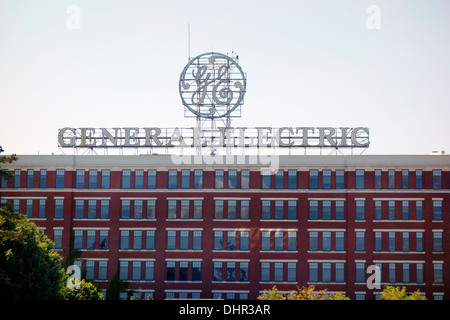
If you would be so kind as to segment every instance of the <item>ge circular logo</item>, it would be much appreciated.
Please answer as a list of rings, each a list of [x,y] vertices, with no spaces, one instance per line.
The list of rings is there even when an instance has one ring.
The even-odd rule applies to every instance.
[[[228,116],[242,104],[246,89],[246,80],[245,75],[241,68],[235,60],[224,54],[211,52],[202,54],[190,60],[181,73],[179,84],[179,90],[183,105],[191,112],[198,117],[213,119]]]

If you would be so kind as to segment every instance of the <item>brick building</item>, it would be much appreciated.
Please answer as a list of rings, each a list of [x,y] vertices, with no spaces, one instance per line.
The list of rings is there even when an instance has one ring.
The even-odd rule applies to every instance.
[[[188,298],[255,299],[264,290],[276,286],[281,290],[291,290],[314,283],[317,288],[343,292],[352,299],[377,299],[381,290],[368,288],[366,281],[368,277],[367,268],[373,264],[381,269],[381,285],[405,285],[408,291],[420,290],[430,299],[450,299],[449,213],[450,209],[450,157],[442,155],[279,156],[279,170],[272,174],[261,166],[249,164],[206,165],[202,164],[174,164],[169,155],[133,156],[22,155],[15,163],[2,165],[2,169],[13,171],[15,175],[8,183],[1,181],[2,201],[10,201],[15,210],[27,214],[55,244],[55,249],[65,256],[72,246],[82,252],[81,260],[74,262],[86,271],[86,278],[98,282],[105,290],[111,277],[117,272],[137,297],[152,295],[155,299]]]

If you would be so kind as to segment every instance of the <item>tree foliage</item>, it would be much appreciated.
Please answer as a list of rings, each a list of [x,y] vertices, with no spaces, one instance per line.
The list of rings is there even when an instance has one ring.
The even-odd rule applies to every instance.
[[[13,212],[5,208],[0,208],[0,299],[62,299],[61,289],[64,287],[64,271],[61,267],[62,260],[59,254],[53,250],[54,243],[41,232],[34,223],[28,220],[25,215]]]
[[[328,289],[320,290],[315,290],[315,285],[311,285],[307,287],[298,288],[298,290],[293,290],[288,293],[283,292],[278,290],[276,286],[269,290],[264,290],[263,294],[257,297],[258,300],[351,300],[341,293],[331,293],[326,290]]]
[[[105,299],[102,294],[98,291],[98,289],[93,283],[85,281],[85,279],[82,279],[79,283],[79,289],[72,289],[66,288],[64,289],[65,293],[64,297],[65,297],[66,300],[105,300]],[[75,281],[74,279],[71,281]]]
[[[405,286],[401,287],[385,286],[381,294],[381,300],[426,300],[426,296],[425,295],[421,295],[420,290],[411,293],[407,293]]]

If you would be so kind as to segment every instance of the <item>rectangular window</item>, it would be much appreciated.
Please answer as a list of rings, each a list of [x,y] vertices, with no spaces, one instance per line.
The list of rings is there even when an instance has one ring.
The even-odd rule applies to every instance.
[[[74,244],[73,242],[74,249],[80,250],[78,249],[83,249],[83,230],[74,230]]]
[[[433,252],[441,252],[443,251],[443,247],[442,232],[433,232]]]
[[[144,185],[144,170],[142,169],[136,169],[135,172],[135,182],[134,180],[135,185],[134,188],[137,189],[143,189]]]
[[[188,279],[188,262],[186,261],[181,261],[179,264],[179,281],[187,281]]]
[[[395,209],[395,202],[394,200],[390,200],[388,203],[388,219],[391,220],[395,220],[396,216]]]
[[[240,262],[239,265],[239,281],[243,282],[247,282],[248,280],[248,270],[249,272],[248,262]]]
[[[284,216],[284,201],[282,200],[275,200],[275,206],[274,219],[277,220],[283,220]]]
[[[270,231],[261,231],[261,250],[264,251],[269,251],[270,249]]]
[[[365,170],[363,169],[356,169],[355,172],[355,188],[358,189],[365,189]]]
[[[215,172],[215,188],[218,189],[223,189],[224,187],[224,170],[222,169],[216,169]]]
[[[31,199],[27,199],[26,202],[26,215],[28,219],[32,218],[33,206],[33,200]]]
[[[433,169],[432,172],[432,185],[433,189],[442,189],[442,170],[440,169]]]
[[[327,231],[323,231],[325,232],[322,232],[322,250],[325,251],[331,251],[331,232]]]
[[[241,231],[240,234],[240,250],[244,251],[248,251],[249,249],[249,231]]]
[[[388,172],[388,188],[391,189],[395,189],[395,169],[389,169]]]
[[[192,281],[201,281],[201,262],[199,261],[196,261],[192,262],[192,278],[191,276]],[[199,296],[198,298],[200,298]]]
[[[283,263],[281,262],[275,262],[274,265],[274,281],[278,282],[282,282],[283,280]]]
[[[33,188],[34,186],[34,169],[28,169],[27,172],[27,188]]]
[[[416,281],[418,284],[422,284],[424,282],[423,271],[423,264],[419,263],[417,264],[416,265]]]
[[[325,262],[327,263],[322,263],[322,282],[328,283],[326,282],[331,282],[331,263]]]
[[[310,200],[309,203],[309,219],[312,220],[318,220],[318,201],[316,200]]]
[[[269,220],[271,217],[271,201],[269,200],[262,200],[262,204],[261,219],[264,220]]]
[[[266,262],[262,262],[261,265],[261,282],[269,282],[270,280],[270,263]]]
[[[335,263],[335,282],[339,282],[340,283],[345,282],[344,264],[345,263],[340,262],[336,262],[338,263]]]
[[[241,172],[241,189],[249,189],[250,185],[250,170],[248,169],[242,169]]]
[[[389,232],[388,235],[388,248],[390,252],[395,252],[396,248],[395,240],[396,242],[395,236],[395,232]]]
[[[214,250],[223,250],[223,231],[214,231]]]
[[[287,210],[288,220],[296,220],[297,218],[297,200],[288,200],[288,206]]]
[[[415,188],[417,189],[421,189],[423,188],[422,177],[422,173],[423,173],[422,169],[416,169],[415,172]]]
[[[356,215],[355,220],[365,220],[365,200],[356,200]]]
[[[128,280],[128,261],[120,261],[119,270],[119,279],[122,280]]]
[[[237,170],[235,169],[229,169],[228,172],[228,189],[236,189],[237,187]]]
[[[20,212],[20,200],[18,199],[14,199],[13,202],[13,211],[16,212]]]
[[[365,251],[365,232],[363,231],[357,231],[356,234],[355,247],[355,251]]]
[[[337,231],[335,234],[335,250],[338,251],[344,251],[345,249],[345,235],[343,231]]]
[[[78,189],[82,189],[84,188],[85,180],[85,170],[83,169],[77,169],[76,172],[76,188]]]
[[[94,230],[87,230],[86,244],[86,248],[89,250],[93,250],[95,249],[96,231]]]
[[[103,261],[103,260],[98,262],[98,280],[107,280],[107,265],[108,261]]]
[[[314,262],[310,262],[309,265],[309,270],[308,281],[311,282],[318,282],[318,263]]]
[[[410,251],[409,242],[410,241],[409,236],[409,232],[402,232],[402,251],[404,252],[408,252]]]
[[[423,220],[423,204],[422,200],[417,200],[416,202],[416,206],[415,215],[416,215],[415,219],[418,220]]]
[[[224,201],[222,200],[215,200],[215,219],[224,219]]]
[[[131,187],[131,170],[129,169],[123,169],[122,172],[122,189],[130,189]]]
[[[189,231],[187,230],[181,230],[180,233],[180,250],[188,250],[189,248]]]
[[[288,262],[287,265],[287,282],[296,282],[297,277],[296,276],[297,268],[297,264],[294,262]]]
[[[19,169],[15,169],[14,172],[14,188],[20,188],[21,176],[21,170]]]
[[[155,250],[155,230],[148,230],[146,231],[145,248],[148,250]]]
[[[46,200],[44,199],[40,199],[39,201],[38,218],[45,218],[46,204]]]
[[[405,200],[403,200],[402,203],[402,220],[409,220],[409,201]]]
[[[198,230],[194,230],[193,233],[192,249],[195,250],[201,250],[202,248],[202,231]]]
[[[90,219],[96,219],[96,211],[97,201],[95,200],[89,199],[88,202],[88,207],[87,218]]]
[[[175,169],[169,169],[168,172],[168,189],[176,189],[178,185],[177,180],[177,170]]]
[[[228,200],[227,207],[228,205],[227,214],[227,219],[231,219],[232,220],[236,219],[236,213],[237,209],[236,204],[236,200]]]
[[[104,199],[100,201],[100,219],[109,219],[109,200],[105,199]]]
[[[193,184],[194,189],[203,189],[203,170],[201,169],[194,169],[194,186]]]
[[[277,251],[283,251],[284,247],[283,245],[284,243],[284,233],[280,231],[275,231],[274,234],[274,250]]]
[[[423,252],[423,232],[416,232],[416,252]]]
[[[335,184],[336,189],[345,189],[345,171],[342,169],[338,169],[336,170],[335,171],[335,175],[336,179]]]
[[[171,200],[168,200],[167,218],[170,219],[176,219],[177,209],[177,200],[169,199]]]
[[[102,169],[101,172],[101,188],[104,189],[109,189],[110,187],[110,169]]]
[[[325,220],[331,220],[331,212],[332,208],[331,205],[331,201],[329,200],[324,200],[322,203],[322,219]]]
[[[396,281],[396,264],[394,263],[389,263],[389,267],[388,282],[391,283],[395,283]]]
[[[147,200],[146,217],[146,219],[156,219],[156,200]]]
[[[288,189],[297,189],[297,170],[295,169],[288,169]]]
[[[176,248],[176,231],[172,230],[168,230],[170,231],[167,231],[167,250],[175,250]]]
[[[380,232],[375,232],[375,242],[374,251],[378,252],[382,251],[382,233]]]
[[[382,187],[382,170],[380,169],[375,169],[374,172],[374,189],[381,189]]]
[[[198,199],[197,199],[193,201],[193,219],[202,219],[202,213],[203,211],[202,206],[202,200]]]
[[[331,174],[331,170],[329,169],[326,169],[322,170],[322,189],[331,189],[332,183]]]
[[[227,234],[227,250],[231,250],[232,251],[236,250],[236,231],[228,231]]]
[[[89,170],[88,183],[88,188],[91,189],[97,189],[97,175],[98,177],[97,170],[95,169],[91,169]]]
[[[121,219],[130,219],[130,200],[121,200]]]
[[[142,248],[142,241],[143,239],[142,234],[142,230],[134,230],[133,235],[133,250],[141,250]]]
[[[402,277],[403,283],[407,284],[407,283],[411,282],[410,281],[409,264],[407,263],[403,263],[402,266]]]
[[[240,219],[243,220],[248,220],[249,218],[249,200],[241,200],[240,203]]]
[[[180,218],[183,219],[188,219],[190,218],[189,211],[190,205],[190,201],[188,200],[181,200],[180,213]]]
[[[88,261],[90,260],[86,261],[86,280],[94,280],[94,271],[95,261]]]
[[[156,169],[148,169],[147,172],[147,188],[150,189],[156,189]]]
[[[441,263],[433,263],[433,283],[436,284],[443,284],[443,264]]]
[[[154,261],[146,261],[145,264],[145,274],[144,276],[146,281],[154,281]]]
[[[223,271],[222,262],[214,262],[214,270],[213,281],[223,281]]]
[[[309,250],[312,251],[318,251],[318,232],[314,231],[310,231],[309,234]]]
[[[175,262],[173,261],[167,261],[166,264],[166,280],[169,281],[174,281],[175,279]]]
[[[57,219],[62,219],[63,217],[64,203],[64,199],[55,199],[55,205],[54,218]]]
[[[39,187],[42,188],[46,188],[47,186],[47,169],[41,169],[40,172],[40,176]]]
[[[402,169],[402,189],[409,189],[409,170],[407,169]]]
[[[374,213],[374,219],[377,220],[382,220],[382,202],[379,200],[375,200],[374,204],[375,208]]]
[[[134,219],[142,219],[143,217],[143,200],[134,200]]]
[[[124,250],[128,250],[129,248],[129,230],[121,230],[120,233],[120,249]]]
[[[189,189],[190,187],[190,170],[188,169],[182,169],[181,172],[181,188],[184,189]]]
[[[433,220],[436,221],[442,221],[443,217],[442,212],[442,200],[433,200]]]
[[[54,249],[59,250],[57,249],[62,249],[62,229],[54,229],[53,234]]]
[[[355,276],[355,282],[358,283],[364,283],[366,279],[366,272],[365,263],[363,262],[357,262],[355,266],[356,271]]]
[[[99,235],[99,249],[103,250],[107,250],[108,248],[109,237],[109,233],[108,230],[100,230]]]
[[[275,189],[283,189],[284,187],[284,170],[282,169],[277,169],[275,175]]]
[[[318,170],[316,169],[310,169],[309,172],[309,189],[318,189]]]
[[[262,183],[261,188],[264,189],[270,189],[271,187],[271,173],[270,169],[262,169],[261,172],[261,179]]]
[[[345,220],[345,217],[344,200],[337,200],[335,203],[335,219],[338,220]]]

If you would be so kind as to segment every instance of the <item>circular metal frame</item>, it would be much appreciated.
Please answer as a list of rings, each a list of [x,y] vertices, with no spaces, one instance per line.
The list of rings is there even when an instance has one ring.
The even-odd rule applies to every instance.
[[[243,99],[246,91],[246,78],[244,73],[236,61],[228,56],[220,53],[212,52],[202,54],[190,60],[181,73],[179,83],[179,92],[184,106],[197,117],[212,119],[229,116],[243,103]]]

